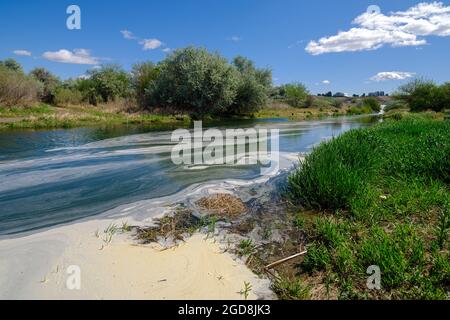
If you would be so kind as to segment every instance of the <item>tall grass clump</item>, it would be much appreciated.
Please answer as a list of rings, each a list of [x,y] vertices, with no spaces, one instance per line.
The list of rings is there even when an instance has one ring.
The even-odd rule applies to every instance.
[[[292,195],[295,200],[309,207],[324,209],[343,209],[348,207],[355,196],[365,191],[367,183],[365,178],[373,173],[373,168],[376,158],[367,156],[378,144],[377,137],[369,131],[355,130],[318,146],[305,160],[300,168],[293,173],[289,178],[289,183]]]

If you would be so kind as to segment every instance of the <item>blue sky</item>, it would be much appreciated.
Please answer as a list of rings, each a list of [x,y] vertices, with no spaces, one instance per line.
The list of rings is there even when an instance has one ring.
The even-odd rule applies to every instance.
[[[391,91],[413,76],[420,76],[440,82],[450,81],[450,64],[448,60],[450,49],[450,3],[444,1],[440,4],[431,2],[413,9],[420,1],[398,0],[380,1],[350,0],[341,1],[259,0],[183,0],[147,1],[62,0],[4,1],[0,2],[0,59],[12,57],[18,60],[27,71],[36,66],[47,68],[62,78],[78,77],[96,64],[105,63],[118,63],[129,69],[133,63],[148,60],[156,62],[164,58],[168,50],[192,45],[205,47],[212,51],[217,50],[230,59],[237,55],[244,55],[255,61],[258,66],[272,68],[276,84],[296,81],[305,83],[311,92],[340,91],[351,94],[380,90]],[[67,8],[71,3],[81,7],[81,30],[68,30],[66,26]],[[370,5],[377,5],[381,11],[362,16]],[[128,40],[121,31],[128,31]],[[354,21],[359,16],[359,22]]]

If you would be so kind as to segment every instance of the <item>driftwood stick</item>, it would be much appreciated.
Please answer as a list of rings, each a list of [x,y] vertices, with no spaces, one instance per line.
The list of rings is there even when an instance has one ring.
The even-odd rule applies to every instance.
[[[289,261],[303,255],[307,253],[307,251],[303,251],[303,252],[298,253],[288,257],[282,259],[274,262],[264,267],[265,270],[268,270],[273,268],[281,264]]]

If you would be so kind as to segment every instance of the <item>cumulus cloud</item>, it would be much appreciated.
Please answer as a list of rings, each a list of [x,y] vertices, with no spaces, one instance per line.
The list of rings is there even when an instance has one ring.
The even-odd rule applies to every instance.
[[[322,84],[329,84],[332,83],[328,80],[324,80],[323,79]]]
[[[120,31],[125,39],[132,40],[136,39],[136,38],[133,33],[127,30],[122,30]]]
[[[143,50],[153,50],[158,48],[162,46],[163,44],[160,40],[156,39],[143,39],[143,40],[139,42],[143,47]]]
[[[29,51],[25,50],[17,50],[13,51],[14,54],[20,56],[30,56],[33,54]]]
[[[89,50],[85,49],[76,49],[72,51],[65,49],[61,49],[61,50],[53,52],[50,51],[44,52],[43,57],[44,58],[51,61],[63,63],[74,64],[92,65],[96,65],[100,63],[100,58],[96,57],[92,57]]]
[[[346,31],[340,31],[335,35],[322,38],[316,41],[310,41],[305,49],[309,53],[313,55],[318,55],[333,52],[346,52],[370,50],[375,50],[384,46],[389,45],[393,47],[416,46],[427,44],[425,37],[430,36],[450,36],[450,6],[446,6],[441,2],[433,2],[431,3],[420,3],[412,7],[405,11],[393,12],[388,15],[378,12],[366,12],[357,17],[352,23],[356,26]]]
[[[370,80],[380,82],[378,81],[397,80],[402,80],[413,77],[416,74],[411,72],[389,71],[391,72],[380,72],[374,76],[370,78]]]
[[[170,48],[164,48],[162,51],[165,53],[169,53],[173,50]]]

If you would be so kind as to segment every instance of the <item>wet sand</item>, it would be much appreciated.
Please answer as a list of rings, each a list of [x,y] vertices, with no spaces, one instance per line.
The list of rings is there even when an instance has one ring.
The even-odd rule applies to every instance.
[[[113,236],[110,244],[104,241],[106,234],[102,231],[115,221],[107,220],[95,220],[55,228],[25,237],[0,241],[0,299],[198,299],[245,299],[241,292],[246,281],[253,286],[248,299],[265,298],[271,296],[268,279],[260,279],[247,268],[242,261],[223,251],[223,246],[213,239],[206,239],[205,234],[196,234],[176,247],[164,250],[158,245],[140,245],[126,233],[119,232]],[[76,273],[79,266],[80,274],[80,290],[77,289]]]

